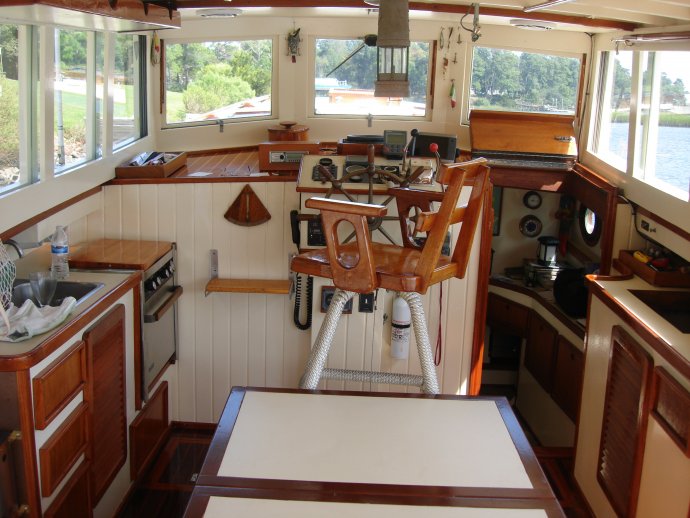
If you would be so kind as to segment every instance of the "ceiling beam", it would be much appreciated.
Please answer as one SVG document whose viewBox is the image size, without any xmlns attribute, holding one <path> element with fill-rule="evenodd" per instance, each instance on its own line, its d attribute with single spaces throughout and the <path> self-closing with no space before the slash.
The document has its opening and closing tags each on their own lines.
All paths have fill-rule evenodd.
<svg viewBox="0 0 690 518">
<path fill-rule="evenodd" d="M 479 15 L 547 21 L 559 23 L 579 25 L 584 27 L 601 28 L 632 31 L 640 26 L 638 24 L 622 21 L 594 18 L 590 16 L 568 15 L 542 12 L 524 13 L 521 9 L 481 6 Z M 282 8 L 313 8 L 320 7 L 343 8 L 372 8 L 361 0 L 236 0 L 232 0 L 231 4 L 233 8 L 267 7 Z M 468 10 L 470 4 L 429 3 L 409 1 L 410 10 L 424 11 L 451 14 L 465 14 Z M 228 2 L 221 0 L 177 0 L 177 8 L 207 8 L 228 7 Z"/>
</svg>

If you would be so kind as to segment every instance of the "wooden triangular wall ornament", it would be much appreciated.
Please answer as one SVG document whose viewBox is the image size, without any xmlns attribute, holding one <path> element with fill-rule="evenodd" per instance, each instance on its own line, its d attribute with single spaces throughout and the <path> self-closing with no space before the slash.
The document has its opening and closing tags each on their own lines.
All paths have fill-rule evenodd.
<svg viewBox="0 0 690 518">
<path fill-rule="evenodd" d="M 270 214 L 248 183 L 234 201 L 224 215 L 225 219 L 232 223 L 243 226 L 255 226 L 272 219 Z"/>
</svg>

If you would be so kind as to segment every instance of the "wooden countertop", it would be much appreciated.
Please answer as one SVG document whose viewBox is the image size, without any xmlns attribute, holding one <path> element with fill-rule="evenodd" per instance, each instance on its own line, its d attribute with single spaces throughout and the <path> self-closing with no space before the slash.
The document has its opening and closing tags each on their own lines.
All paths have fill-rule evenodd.
<svg viewBox="0 0 690 518">
<path fill-rule="evenodd" d="M 259 164 L 258 147 L 254 147 L 193 152 L 187 152 L 187 165 L 181 168 L 168 177 L 164 178 L 114 179 L 107 183 L 112 185 L 155 184 L 218 182 L 296 182 L 297 174 L 270 174 L 260 171 Z"/>
<path fill-rule="evenodd" d="M 172 248 L 172 243 L 165 241 L 152 241 L 105 239 L 99 239 L 75 247 L 76 251 L 70 255 L 69 262 L 71 268 L 96 269 L 116 269 L 145 270 Z"/>
</svg>

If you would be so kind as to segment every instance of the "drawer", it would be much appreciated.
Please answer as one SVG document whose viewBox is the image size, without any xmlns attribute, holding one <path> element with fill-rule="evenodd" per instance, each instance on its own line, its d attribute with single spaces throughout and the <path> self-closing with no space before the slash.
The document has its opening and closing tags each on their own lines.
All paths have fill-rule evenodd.
<svg viewBox="0 0 690 518">
<path fill-rule="evenodd" d="M 82 454 L 86 452 L 87 446 L 87 405 L 82 402 L 39 450 L 41 487 L 43 496 L 47 497 L 51 495 Z"/>
<path fill-rule="evenodd" d="M 83 462 L 77 469 L 68 482 L 44 514 L 44 518 L 89 518 L 92 516 L 91 503 L 88 488 L 88 462 Z"/>
<path fill-rule="evenodd" d="M 86 382 L 86 366 L 85 345 L 83 341 L 79 341 L 33 379 L 33 389 L 35 428 L 40 430 L 45 429 L 48 425 L 59 413 L 83 388 Z"/>
<path fill-rule="evenodd" d="M 528 319 L 530 311 L 527 307 L 495 294 L 489 293 L 487 305 L 487 323 L 491 326 L 496 326 L 508 333 L 517 335 L 526 338 Z"/>
</svg>

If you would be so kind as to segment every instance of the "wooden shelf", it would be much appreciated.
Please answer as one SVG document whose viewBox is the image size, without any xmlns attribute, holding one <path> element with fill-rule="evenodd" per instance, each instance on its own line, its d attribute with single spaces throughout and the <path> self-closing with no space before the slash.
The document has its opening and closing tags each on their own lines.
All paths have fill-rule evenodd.
<svg viewBox="0 0 690 518">
<path fill-rule="evenodd" d="M 288 294 L 290 284 L 290 280 L 275 280 L 253 279 L 230 279 L 216 278 L 210 280 L 206 286 L 206 294 L 216 292 L 247 293 L 280 294 Z"/>
</svg>

